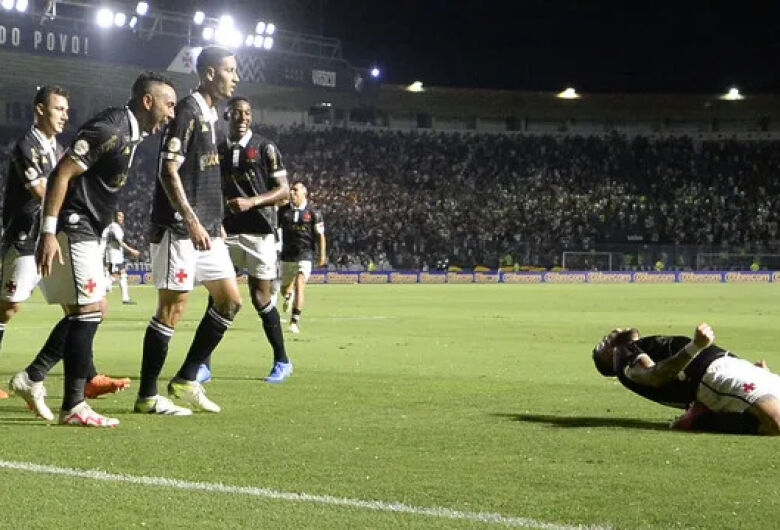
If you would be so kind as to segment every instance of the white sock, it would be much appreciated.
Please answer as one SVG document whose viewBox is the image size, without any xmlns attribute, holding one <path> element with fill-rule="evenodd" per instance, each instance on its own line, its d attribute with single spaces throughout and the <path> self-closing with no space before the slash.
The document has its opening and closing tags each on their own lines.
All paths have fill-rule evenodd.
<svg viewBox="0 0 780 530">
<path fill-rule="evenodd" d="M 127 275 L 126 271 L 122 270 L 120 274 L 120 278 L 119 282 L 121 290 L 122 296 L 123 301 L 130 301 L 128 285 Z"/>
<path fill-rule="evenodd" d="M 113 283 L 113 279 L 111 275 L 107 270 L 105 274 L 106 280 L 106 292 L 110 292 L 112 289 Z"/>
</svg>

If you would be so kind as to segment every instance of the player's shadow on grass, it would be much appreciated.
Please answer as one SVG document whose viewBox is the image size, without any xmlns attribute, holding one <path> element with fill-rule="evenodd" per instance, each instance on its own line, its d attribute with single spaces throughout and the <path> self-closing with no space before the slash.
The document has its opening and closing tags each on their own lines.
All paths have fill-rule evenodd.
<svg viewBox="0 0 780 530">
<path fill-rule="evenodd" d="M 557 427 L 572 428 L 613 427 L 617 427 L 634 429 L 657 430 L 669 430 L 668 422 L 657 422 L 631 418 L 574 416 L 561 416 L 545 414 L 527 414 L 505 413 L 498 413 L 494 416 L 502 417 L 513 421 L 535 423 L 546 423 Z"/>
</svg>

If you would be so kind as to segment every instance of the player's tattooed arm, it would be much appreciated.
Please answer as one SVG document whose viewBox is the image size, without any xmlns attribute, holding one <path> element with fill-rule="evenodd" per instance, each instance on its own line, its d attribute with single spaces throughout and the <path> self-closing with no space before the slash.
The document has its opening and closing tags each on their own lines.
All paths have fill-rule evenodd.
<svg viewBox="0 0 780 530">
<path fill-rule="evenodd" d="M 210 239 L 205 229 L 201 224 L 189 202 L 183 187 L 179 173 L 180 163 L 174 160 L 165 160 L 161 174 L 160 182 L 172 206 L 179 214 L 182 218 L 187 228 L 191 239 L 196 249 L 201 250 L 206 250 L 210 249 Z"/>
</svg>

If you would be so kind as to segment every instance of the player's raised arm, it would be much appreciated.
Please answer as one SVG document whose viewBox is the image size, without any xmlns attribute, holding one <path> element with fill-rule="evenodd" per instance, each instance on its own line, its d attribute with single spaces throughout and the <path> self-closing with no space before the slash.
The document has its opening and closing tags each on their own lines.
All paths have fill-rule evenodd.
<svg viewBox="0 0 780 530">
<path fill-rule="evenodd" d="M 646 354 L 637 355 L 637 362 L 632 363 L 626 370 L 625 374 L 631 380 L 638 383 L 656 387 L 660 386 L 677 377 L 679 372 L 683 370 L 694 357 L 700 352 L 712 344 L 714 340 L 714 332 L 708 324 L 702 323 L 696 329 L 692 341 L 669 358 L 655 364 Z"/>
</svg>

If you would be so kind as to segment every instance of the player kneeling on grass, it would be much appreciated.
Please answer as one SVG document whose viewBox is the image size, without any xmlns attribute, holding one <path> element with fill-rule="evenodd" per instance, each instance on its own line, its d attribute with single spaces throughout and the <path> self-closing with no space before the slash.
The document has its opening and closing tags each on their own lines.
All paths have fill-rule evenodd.
<svg viewBox="0 0 780 530">
<path fill-rule="evenodd" d="M 683 336 L 651 336 L 640 338 L 637 329 L 615 329 L 594 348 L 592 355 L 597 370 L 603 375 L 609 377 L 615 376 L 628 389 L 646 398 L 664 405 L 688 410 L 670 424 L 674 429 L 746 434 L 780 435 L 780 376 L 769 371 L 763 361 L 753 364 L 714 344 L 714 333 L 708 324 L 702 323 L 696 329 L 693 339 Z"/>
</svg>

